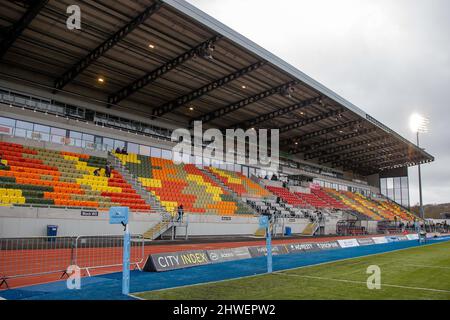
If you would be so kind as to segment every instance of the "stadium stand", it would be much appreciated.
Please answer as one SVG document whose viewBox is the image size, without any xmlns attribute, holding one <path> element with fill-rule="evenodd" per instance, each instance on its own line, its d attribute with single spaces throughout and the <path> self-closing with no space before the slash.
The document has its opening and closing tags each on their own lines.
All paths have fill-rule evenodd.
<svg viewBox="0 0 450 320">
<path fill-rule="evenodd" d="M 116 170 L 112 170 L 112 174 L 109 178 L 105 176 L 105 167 L 107 160 L 103 158 L 69 152 L 49 150 L 35 147 L 26 147 L 19 144 L 0 142 L 0 154 L 7 164 L 0 168 L 0 194 L 2 204 L 13 205 L 36 205 L 56 207 L 97 208 L 101 210 L 106 210 L 112 206 L 126 206 L 135 211 L 150 211 L 150 207 L 131 187 Z M 94 171 L 100 168 L 98 177 L 94 175 Z"/>
<path fill-rule="evenodd" d="M 399 206 L 387 201 L 375 200 L 367 197 L 358 193 L 354 193 L 347 191 L 338 191 L 331 189 L 324 189 L 329 196 L 342 201 L 347 207 L 360 213 L 373 220 L 379 221 L 384 220 L 394 221 L 395 219 L 402 220 L 411 221 L 418 217 L 416 217 Z"/>
<path fill-rule="evenodd" d="M 331 208 L 340 209 L 347 209 L 347 207 L 340 201 L 330 196 L 324 191 L 321 189 L 311 189 L 312 194 L 313 194 L 319 198 L 327 203 Z"/>
<path fill-rule="evenodd" d="M 305 207 L 307 206 L 307 203 L 303 200 L 298 197 L 287 189 L 286 188 L 270 186 L 267 186 L 267 189 L 274 194 L 279 197 L 285 202 L 289 204 L 294 206 Z"/>
<path fill-rule="evenodd" d="M 407 220 L 412 221 L 417 218 L 414 214 L 404 209 L 397 204 L 396 203 L 385 200 L 373 200 L 375 201 L 382 207 L 386 210 L 390 211 L 390 212 L 404 220 Z"/>
<path fill-rule="evenodd" d="M 207 170 L 217 177 L 218 179 L 233 191 L 240 196 L 244 196 L 248 197 L 257 198 L 266 197 L 271 195 L 268 191 L 241 173 L 228 171 L 212 167 L 208 167 Z"/>
<path fill-rule="evenodd" d="M 331 207 L 331 205 L 330 205 L 321 199 L 316 196 L 315 194 L 311 193 L 310 194 L 306 193 L 295 192 L 294 195 L 295 195 L 301 199 L 306 203 L 311 206 L 319 209 L 324 208 Z"/>
<path fill-rule="evenodd" d="M 218 185 L 208 176 L 193 164 L 176 164 L 170 160 L 139 155 L 130 153 L 128 155 L 113 153 L 133 175 L 137 176 L 143 186 L 155 196 L 169 213 L 175 214 L 176 210 L 179 205 L 183 205 L 184 211 L 192 213 L 226 215 L 253 215 L 254 213 Z"/>
</svg>

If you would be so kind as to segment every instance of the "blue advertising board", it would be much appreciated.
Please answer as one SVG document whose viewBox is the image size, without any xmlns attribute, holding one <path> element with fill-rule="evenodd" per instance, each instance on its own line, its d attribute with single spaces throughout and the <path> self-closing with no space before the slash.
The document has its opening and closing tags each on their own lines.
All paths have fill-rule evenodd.
<svg viewBox="0 0 450 320">
<path fill-rule="evenodd" d="M 109 219 L 110 224 L 128 224 L 129 212 L 129 208 L 127 207 L 111 207 L 109 211 L 109 213 L 110 221 Z"/>
</svg>

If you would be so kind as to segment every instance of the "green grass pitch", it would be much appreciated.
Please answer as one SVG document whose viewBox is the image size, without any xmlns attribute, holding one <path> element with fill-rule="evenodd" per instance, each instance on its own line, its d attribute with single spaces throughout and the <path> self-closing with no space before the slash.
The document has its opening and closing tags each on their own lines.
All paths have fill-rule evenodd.
<svg viewBox="0 0 450 320">
<path fill-rule="evenodd" d="M 359 258 L 350 259 L 336 262 L 279 272 L 269 275 L 264 275 L 199 285 L 136 294 L 139 298 L 155 300 L 176 300 L 180 299 L 195 300 L 237 300 L 292 299 L 296 300 L 309 299 L 362 299 L 366 300 L 399 299 L 419 299 L 450 300 L 450 242 L 437 244 Z M 381 289 L 368 289 L 367 280 L 370 275 L 365 272 L 370 265 L 378 265 L 381 271 Z"/>
</svg>

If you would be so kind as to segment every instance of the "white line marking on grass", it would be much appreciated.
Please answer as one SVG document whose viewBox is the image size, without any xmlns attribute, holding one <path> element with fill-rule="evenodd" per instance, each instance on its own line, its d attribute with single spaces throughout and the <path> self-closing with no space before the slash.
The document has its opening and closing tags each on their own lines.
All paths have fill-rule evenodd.
<svg viewBox="0 0 450 320">
<path fill-rule="evenodd" d="M 295 277 L 311 279 L 332 281 L 357 284 L 362 284 L 366 285 L 367 283 L 368 282 L 362 281 L 339 279 L 322 277 L 314 276 L 308 276 L 293 274 L 288 274 L 281 272 L 275 272 L 274 274 L 282 276 Z M 413 287 L 397 285 L 385 284 L 383 283 L 381 286 L 406 289 L 417 290 L 428 291 L 446 293 L 450 293 L 450 291 L 446 290 L 429 288 Z"/>
<path fill-rule="evenodd" d="M 289 268 L 284 269 L 276 272 L 281 272 L 301 269 L 324 265 L 362 258 L 374 256 L 380 256 L 391 253 L 426 247 L 435 245 L 439 245 L 448 241 L 444 241 L 440 243 L 433 243 L 404 248 L 392 250 L 391 251 L 375 253 L 361 256 L 347 258 L 330 261 L 304 266 Z M 194 287 L 206 285 L 213 284 L 228 282 L 238 280 L 247 279 L 266 275 L 270 275 L 267 273 L 260 273 L 252 275 L 220 280 L 203 282 L 204 283 L 199 283 L 172 287 L 146 291 L 140 292 L 134 292 L 133 295 L 166 291 L 174 289 L 181 289 L 190 287 Z M 358 264 L 359 262 L 354 263 Z"/>
<path fill-rule="evenodd" d="M 428 268 L 445 269 L 450 269 L 450 267 L 442 266 L 434 266 L 422 265 L 412 264 L 408 264 L 405 266 L 417 267 Z"/>
<path fill-rule="evenodd" d="M 133 294 L 131 294 L 127 295 L 138 300 L 146 300 L 146 299 L 139 297 Z"/>
</svg>

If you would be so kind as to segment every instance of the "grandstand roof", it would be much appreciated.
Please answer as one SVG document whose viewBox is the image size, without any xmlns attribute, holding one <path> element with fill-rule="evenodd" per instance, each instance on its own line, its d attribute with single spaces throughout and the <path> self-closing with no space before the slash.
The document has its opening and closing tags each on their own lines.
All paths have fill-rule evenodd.
<svg viewBox="0 0 450 320">
<path fill-rule="evenodd" d="M 72 3 L 68 0 L 29 0 L 4 3 L 0 14 L 1 38 L 0 55 L 2 70 L 0 77 L 15 77 L 42 84 L 61 95 L 69 92 L 102 101 L 110 108 L 137 113 L 150 118 L 159 118 L 191 124 L 195 120 L 203 120 L 205 127 L 279 128 L 281 136 L 280 146 L 283 152 L 301 155 L 306 160 L 363 174 L 370 174 L 393 168 L 434 161 L 433 157 L 379 122 L 360 109 L 289 64 L 183 0 L 97 1 L 78 1 L 82 14 L 82 30 L 70 30 L 66 27 L 67 9 Z"/>
</svg>

